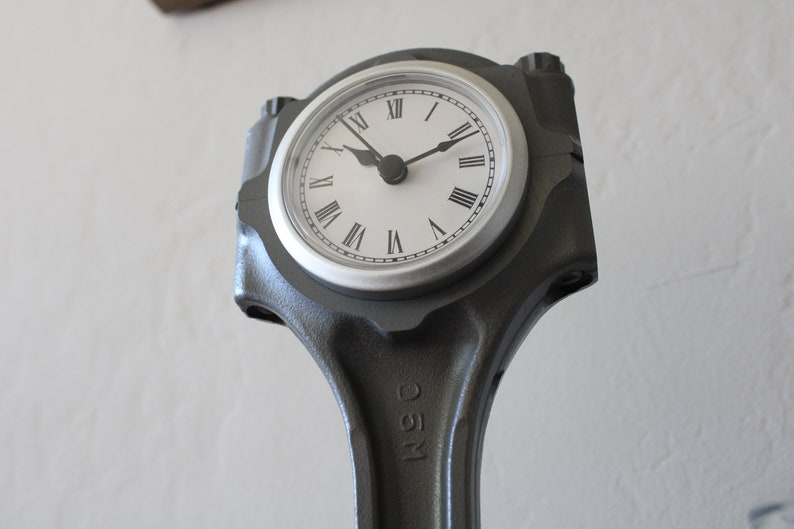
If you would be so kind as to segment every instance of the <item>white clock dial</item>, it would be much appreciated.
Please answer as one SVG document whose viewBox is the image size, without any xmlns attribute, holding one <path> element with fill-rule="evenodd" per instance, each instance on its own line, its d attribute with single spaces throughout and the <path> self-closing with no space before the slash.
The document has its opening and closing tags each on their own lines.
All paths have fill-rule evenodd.
<svg viewBox="0 0 794 529">
<path fill-rule="evenodd" d="M 412 61 L 379 66 L 349 77 L 318 96 L 294 121 L 276 153 L 270 179 L 269 206 L 279 238 L 300 265 L 323 282 L 343 290 L 364 293 L 411 293 L 440 284 L 472 265 L 491 250 L 509 226 L 521 199 L 527 177 L 527 149 L 522 127 L 511 106 L 493 86 L 472 73 L 446 64 Z"/>
</svg>

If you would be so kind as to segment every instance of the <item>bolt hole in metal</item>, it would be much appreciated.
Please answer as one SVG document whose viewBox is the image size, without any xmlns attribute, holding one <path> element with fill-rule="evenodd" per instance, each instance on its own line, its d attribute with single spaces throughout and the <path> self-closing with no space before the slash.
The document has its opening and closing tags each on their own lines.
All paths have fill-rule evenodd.
<svg viewBox="0 0 794 529">
<path fill-rule="evenodd" d="M 246 315 L 252 318 L 270 322 L 276 324 L 285 325 L 285 321 L 271 311 L 268 310 L 261 307 L 255 306 L 252 305 L 246 309 Z"/>
<path fill-rule="evenodd" d="M 560 299 L 581 289 L 591 284 L 594 280 L 594 276 L 587 272 L 574 270 L 567 272 L 558 277 L 549 289 L 548 296 L 554 299 Z"/>
</svg>

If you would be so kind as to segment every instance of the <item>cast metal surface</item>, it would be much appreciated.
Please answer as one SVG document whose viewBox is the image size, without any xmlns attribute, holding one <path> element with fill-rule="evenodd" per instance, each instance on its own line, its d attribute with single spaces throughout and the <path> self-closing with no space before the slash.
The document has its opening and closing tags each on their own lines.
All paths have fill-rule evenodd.
<svg viewBox="0 0 794 529">
<path fill-rule="evenodd" d="M 238 244 L 234 299 L 249 316 L 289 326 L 310 352 L 334 391 L 345 421 L 354 471 L 357 529 L 475 529 L 479 527 L 479 480 L 483 438 L 489 410 L 503 372 L 531 326 L 553 303 L 597 280 L 596 255 L 573 94 L 573 86 L 558 57 L 548 54 L 532 54 L 507 67 L 479 57 L 449 50 L 419 49 L 384 55 L 361 63 L 333 78 L 306 99 L 279 98 L 269 101 L 248 136 L 242 186 L 238 199 Z M 378 64 L 403 60 L 440 61 L 466 68 L 488 80 L 502 92 L 519 115 L 527 138 L 530 160 L 526 194 L 518 220 L 500 247 L 479 267 L 449 286 L 412 298 L 395 300 L 368 299 L 340 293 L 314 280 L 295 262 L 277 238 L 266 206 L 271 158 L 291 121 L 323 89 L 346 76 Z"/>
</svg>

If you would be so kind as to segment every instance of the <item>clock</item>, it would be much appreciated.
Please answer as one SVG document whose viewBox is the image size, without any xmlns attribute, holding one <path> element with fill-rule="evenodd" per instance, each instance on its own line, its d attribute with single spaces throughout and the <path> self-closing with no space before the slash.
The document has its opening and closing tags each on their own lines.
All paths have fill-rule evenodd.
<svg viewBox="0 0 794 529">
<path fill-rule="evenodd" d="M 527 143 L 520 120 L 506 98 L 486 80 L 463 68 L 434 61 L 400 61 L 365 69 L 327 88 L 308 105 L 292 123 L 275 154 L 269 185 L 269 208 L 278 237 L 297 263 L 318 280 L 335 289 L 359 295 L 396 297 L 415 294 L 450 282 L 477 265 L 499 243 L 514 220 L 526 188 L 528 163 Z"/>
<path fill-rule="evenodd" d="M 357 529 L 479 529 L 479 481 L 483 439 L 490 406 L 508 364 L 532 325 L 556 302 L 596 281 L 597 264 L 572 83 L 558 57 L 547 53 L 531 53 L 509 66 L 455 50 L 414 49 L 377 56 L 343 71 L 303 99 L 273 98 L 249 132 L 238 204 L 238 237 L 234 300 L 249 317 L 287 325 L 308 349 L 332 388 L 345 422 L 354 477 Z"/>
</svg>

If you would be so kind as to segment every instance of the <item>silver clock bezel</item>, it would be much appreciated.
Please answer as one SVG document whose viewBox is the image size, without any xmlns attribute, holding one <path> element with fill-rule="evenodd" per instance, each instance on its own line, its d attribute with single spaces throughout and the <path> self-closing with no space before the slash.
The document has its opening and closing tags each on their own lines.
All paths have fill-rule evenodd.
<svg viewBox="0 0 794 529">
<path fill-rule="evenodd" d="M 287 251 L 304 270 L 323 283 L 345 293 L 394 296 L 401 293 L 413 294 L 435 286 L 486 256 L 510 225 L 521 202 L 527 181 L 529 160 L 527 143 L 522 124 L 512 106 L 501 92 L 480 76 L 457 66 L 433 61 L 398 61 L 362 70 L 336 83 L 314 98 L 298 115 L 285 133 L 273 158 L 268 186 L 268 206 L 276 234 Z M 464 95 L 478 105 L 477 111 L 490 113 L 500 131 L 490 131 L 493 138 L 503 140 L 506 163 L 502 165 L 502 171 L 493 177 L 506 180 L 501 187 L 494 186 L 494 194 L 488 198 L 490 210 L 482 212 L 471 226 L 447 246 L 414 260 L 384 264 L 371 264 L 344 260 L 315 244 L 310 244 L 294 224 L 288 208 L 284 180 L 297 159 L 292 155 L 305 136 L 313 134 L 315 122 L 323 117 L 325 108 L 332 107 L 351 93 L 384 78 L 412 75 L 438 78 L 440 84 L 452 92 Z"/>
</svg>

